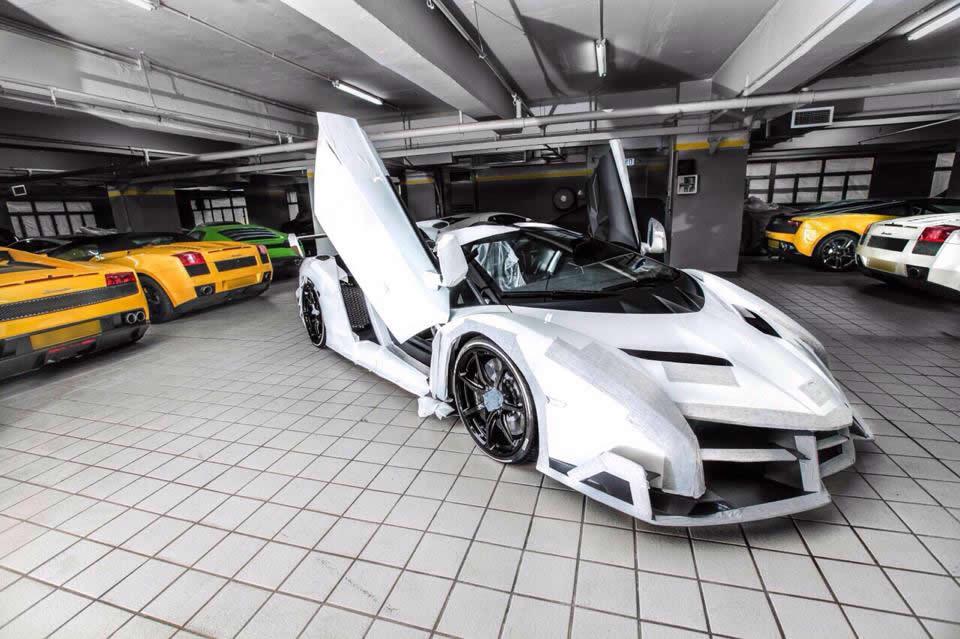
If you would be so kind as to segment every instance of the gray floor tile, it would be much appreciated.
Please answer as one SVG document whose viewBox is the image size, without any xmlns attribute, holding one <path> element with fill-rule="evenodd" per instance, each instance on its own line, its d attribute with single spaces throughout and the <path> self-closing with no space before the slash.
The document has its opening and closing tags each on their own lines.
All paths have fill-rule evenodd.
<svg viewBox="0 0 960 639">
<path fill-rule="evenodd" d="M 571 601 L 574 590 L 576 567 L 576 559 L 564 558 L 527 551 L 523 553 L 515 585 L 513 589 L 516 593 L 567 603 Z"/>
<path fill-rule="evenodd" d="M 370 614 L 374 614 L 379 611 L 400 573 L 399 570 L 362 561 L 357 561 L 349 569 L 329 597 L 330 602 L 341 606 Z"/>
<path fill-rule="evenodd" d="M 316 604 L 278 593 L 273 595 L 269 599 L 243 629 L 238 637 L 242 639 L 295 639 L 306 626 L 319 608 Z"/>
<path fill-rule="evenodd" d="M 186 625 L 187 629 L 202 635 L 217 636 L 234 636 L 253 616 L 270 595 L 268 591 L 236 583 L 228 583 L 207 603 L 199 611 Z"/>
<path fill-rule="evenodd" d="M 712 631 L 719 634 L 747 639 L 776 638 L 781 636 L 768 601 L 763 592 L 710 583 L 704 583 L 703 594 Z"/>
<path fill-rule="evenodd" d="M 676 577 L 644 573 L 639 573 L 640 617 L 645 620 L 703 630 L 707 629 L 699 587 L 696 581 Z"/>
<path fill-rule="evenodd" d="M 399 578 L 380 612 L 381 616 L 428 629 L 432 629 L 445 602 L 453 582 L 442 578 L 405 571 Z"/>
<path fill-rule="evenodd" d="M 510 600 L 509 608 L 501 635 L 501 639 L 551 639 L 562 636 L 566 633 L 569 623 L 570 608 L 561 604 L 542 601 L 515 595 Z"/>
<path fill-rule="evenodd" d="M 457 583 L 453 588 L 438 626 L 438 631 L 456 636 L 473 637 L 477 639 L 496 639 L 500 630 L 509 597 L 506 593 L 496 591 L 461 583 Z"/>
<path fill-rule="evenodd" d="M 177 625 L 183 625 L 226 583 L 224 579 L 195 571 L 189 569 L 175 581 L 145 608 L 143 612 L 151 617 L 163 619 Z"/>
<path fill-rule="evenodd" d="M 51 639 L 98 639 L 109 636 L 121 639 L 125 636 L 131 636 L 123 633 L 113 634 L 131 619 L 132 615 L 126 611 L 98 602 L 93 602 L 51 635 Z M 158 633 L 152 635 L 148 629 L 138 630 L 136 636 L 147 639 L 170 637 L 174 629 L 167 625 L 166 634 Z M 161 625 L 150 622 L 156 626 Z"/>
<path fill-rule="evenodd" d="M 435 575 L 451 578 L 456 576 L 466 555 L 470 542 L 464 539 L 430 533 L 423 536 L 408 565 L 410 569 Z"/>
<path fill-rule="evenodd" d="M 853 639 L 854 635 L 841 610 L 836 604 L 775 594 L 771 596 L 777 615 L 780 620 L 786 639 L 798 639 L 813 636 L 819 636 L 835 638 L 847 637 Z"/>
</svg>

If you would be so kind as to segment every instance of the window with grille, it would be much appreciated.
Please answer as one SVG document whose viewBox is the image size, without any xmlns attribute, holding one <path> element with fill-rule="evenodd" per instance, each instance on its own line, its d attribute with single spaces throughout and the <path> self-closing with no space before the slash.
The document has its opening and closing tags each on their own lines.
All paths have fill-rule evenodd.
<svg viewBox="0 0 960 639">
<path fill-rule="evenodd" d="M 299 204 L 299 196 L 297 190 L 290 190 L 286 192 L 286 200 L 288 209 L 289 219 L 293 220 L 298 216 L 300 211 Z"/>
<path fill-rule="evenodd" d="M 930 193 L 931 198 L 941 195 L 947 190 L 950 180 L 952 170 L 956 160 L 957 153 L 953 152 L 938 154 L 935 165 Z"/>
<path fill-rule="evenodd" d="M 225 192 L 212 197 L 198 197 L 190 200 L 195 225 L 206 224 L 229 223 L 248 224 L 246 201 L 244 195 Z"/>
<path fill-rule="evenodd" d="M 82 201 L 45 200 L 47 201 L 8 201 L 6 205 L 14 232 L 20 238 L 64 236 L 78 233 L 82 227 L 96 227 L 97 223 L 92 202 Z"/>
<path fill-rule="evenodd" d="M 747 188 L 749 195 L 758 197 L 768 202 L 793 205 L 809 204 L 847 199 L 863 199 L 868 198 L 874 165 L 874 158 L 869 157 L 831 159 L 762 161 L 747 163 Z"/>
</svg>

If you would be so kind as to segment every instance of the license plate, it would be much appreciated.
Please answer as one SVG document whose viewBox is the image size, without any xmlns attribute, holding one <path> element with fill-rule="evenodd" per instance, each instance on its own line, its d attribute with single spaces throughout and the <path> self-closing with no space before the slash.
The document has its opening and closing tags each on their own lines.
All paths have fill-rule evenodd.
<svg viewBox="0 0 960 639">
<path fill-rule="evenodd" d="M 98 334 L 100 333 L 100 320 L 93 320 L 79 324 L 49 331 L 33 335 L 30 338 L 31 347 L 35 350 L 42 349 Z"/>
<path fill-rule="evenodd" d="M 769 248 L 779 248 L 780 244 L 781 243 L 777 240 L 768 240 L 767 244 Z"/>
<path fill-rule="evenodd" d="M 889 273 L 896 273 L 896 263 L 891 261 L 879 259 L 869 259 L 868 266 L 873 269 Z"/>
<path fill-rule="evenodd" d="M 228 290 L 249 286 L 257 283 L 258 279 L 257 276 L 249 276 L 247 277 L 239 278 L 226 281 L 225 285 Z"/>
</svg>

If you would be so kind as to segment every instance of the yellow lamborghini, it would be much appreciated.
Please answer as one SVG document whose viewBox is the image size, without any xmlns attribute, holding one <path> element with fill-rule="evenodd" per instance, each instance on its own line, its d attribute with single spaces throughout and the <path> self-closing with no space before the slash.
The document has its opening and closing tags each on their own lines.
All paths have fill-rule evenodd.
<svg viewBox="0 0 960 639">
<path fill-rule="evenodd" d="M 37 368 L 43 365 L 140 339 L 149 327 L 148 305 L 135 274 L 131 269 L 119 266 L 76 264 L 13 249 L 0 249 L 0 379 Z"/>
<path fill-rule="evenodd" d="M 811 258 L 818 267 L 831 271 L 845 271 L 853 269 L 855 265 L 857 243 L 868 227 L 875 222 L 906 216 L 923 214 L 937 199 L 919 199 L 915 200 L 850 200 L 830 203 L 795 213 L 775 216 L 766 227 L 767 247 L 775 255 L 797 255 Z"/>
<path fill-rule="evenodd" d="M 265 246 L 234 242 L 212 242 L 196 241 L 181 233 L 152 232 L 148 233 L 124 233 L 78 238 L 48 252 L 49 256 L 72 261 L 92 261 L 97 263 L 122 265 L 136 271 L 148 302 L 152 321 L 158 323 L 168 321 L 185 312 L 242 297 L 253 297 L 265 291 L 272 281 L 273 269 Z"/>
</svg>

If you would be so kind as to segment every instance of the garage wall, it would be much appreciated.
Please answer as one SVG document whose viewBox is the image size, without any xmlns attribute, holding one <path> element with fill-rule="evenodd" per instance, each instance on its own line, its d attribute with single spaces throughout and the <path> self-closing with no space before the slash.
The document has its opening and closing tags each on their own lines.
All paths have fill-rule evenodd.
<svg viewBox="0 0 960 639">
<path fill-rule="evenodd" d="M 699 181 L 698 192 L 693 195 L 675 195 L 669 229 L 669 263 L 674 266 L 700 269 L 713 272 L 733 272 L 737 271 L 741 228 L 747 153 L 746 138 L 726 138 L 714 154 L 710 154 L 707 141 L 683 139 L 677 141 L 677 161 L 694 160 Z"/>
</svg>

